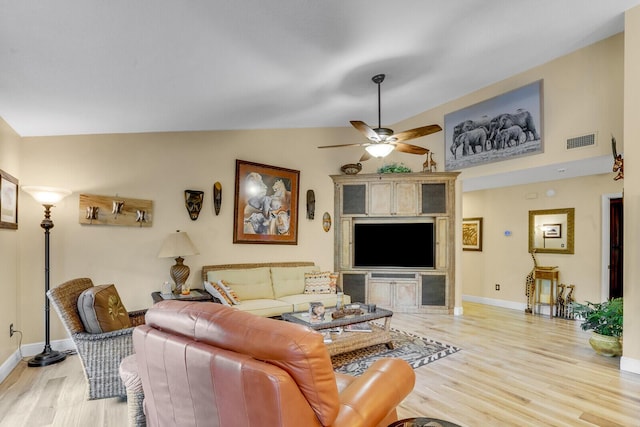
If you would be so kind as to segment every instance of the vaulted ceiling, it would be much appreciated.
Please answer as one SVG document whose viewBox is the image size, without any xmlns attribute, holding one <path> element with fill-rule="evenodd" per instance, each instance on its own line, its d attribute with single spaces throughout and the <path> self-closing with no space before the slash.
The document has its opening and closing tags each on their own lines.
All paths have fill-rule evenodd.
<svg viewBox="0 0 640 427">
<path fill-rule="evenodd" d="M 0 116 L 21 136 L 164 131 L 221 130 L 349 126 L 349 120 L 377 121 L 377 89 L 370 77 L 381 72 L 388 75 L 382 87 L 382 125 L 389 125 L 622 31 L 624 11 L 640 3 L 636 0 L 599 1 L 571 0 L 506 1 L 502 0 L 401 0 L 393 2 L 380 0 L 245 0 L 241 1 L 97 0 L 20 1 L 0 0 Z"/>
</svg>

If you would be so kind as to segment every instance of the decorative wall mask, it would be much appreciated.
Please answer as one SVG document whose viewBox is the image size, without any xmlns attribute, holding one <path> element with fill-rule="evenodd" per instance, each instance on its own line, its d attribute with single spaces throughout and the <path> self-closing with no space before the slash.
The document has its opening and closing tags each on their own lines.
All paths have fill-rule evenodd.
<svg viewBox="0 0 640 427">
<path fill-rule="evenodd" d="M 313 220 L 315 215 L 315 195 L 313 190 L 308 190 L 306 195 L 307 199 L 306 203 L 307 205 L 307 219 Z"/>
<path fill-rule="evenodd" d="M 204 191 L 194 190 L 185 190 L 185 204 L 189 214 L 191 220 L 197 220 L 203 204 L 204 195 Z"/>
<path fill-rule="evenodd" d="M 323 220 L 322 225 L 325 232 L 327 232 L 330 230 L 332 221 L 331 222 L 331 217 L 329 213 L 327 212 L 326 211 L 323 215 Z"/>
<path fill-rule="evenodd" d="M 213 195 L 214 205 L 215 215 L 219 215 L 220 210 L 222 201 L 222 190 L 221 183 L 219 182 L 215 182 L 213 188 Z"/>
</svg>

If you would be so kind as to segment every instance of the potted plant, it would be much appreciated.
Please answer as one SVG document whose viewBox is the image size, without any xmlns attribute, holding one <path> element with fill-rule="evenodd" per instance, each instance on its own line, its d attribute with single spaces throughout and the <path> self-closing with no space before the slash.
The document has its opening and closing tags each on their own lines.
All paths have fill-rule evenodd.
<svg viewBox="0 0 640 427">
<path fill-rule="evenodd" d="M 572 305 L 574 315 L 582 320 L 581 328 L 586 331 L 591 329 L 593 332 L 589 341 L 591 345 L 598 354 L 609 356 L 620 356 L 622 352 L 623 318 L 623 298 L 613 298 L 607 301 L 599 303 L 594 303 L 587 301 L 586 304 L 574 303 Z"/>
</svg>

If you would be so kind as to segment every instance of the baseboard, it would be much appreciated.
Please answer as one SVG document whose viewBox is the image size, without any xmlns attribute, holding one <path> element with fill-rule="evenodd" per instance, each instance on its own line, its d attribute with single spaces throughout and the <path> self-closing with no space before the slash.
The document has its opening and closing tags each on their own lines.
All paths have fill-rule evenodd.
<svg viewBox="0 0 640 427">
<path fill-rule="evenodd" d="M 31 357 L 36 355 L 42 352 L 44 348 L 44 342 L 39 343 L 34 343 L 21 346 L 21 353 L 19 348 L 5 360 L 0 367 L 0 384 L 4 381 L 18 364 L 22 358 Z M 51 346 L 54 350 L 63 351 L 75 351 L 76 349 L 75 345 L 71 339 L 67 339 L 52 341 Z"/>
<path fill-rule="evenodd" d="M 640 374 L 640 360 L 638 359 L 633 359 L 629 357 L 622 356 L 620 362 L 620 370 L 637 374 Z"/>
<path fill-rule="evenodd" d="M 524 303 L 510 301 L 491 298 L 480 297 L 469 295 L 463 295 L 462 298 L 463 301 L 473 302 L 488 305 L 524 311 L 526 308 L 526 304 Z"/>
<path fill-rule="evenodd" d="M 10 355 L 8 359 L 4 361 L 0 367 L 0 383 L 2 383 L 9 375 L 18 364 L 20 360 L 20 354 L 17 349 L 13 354 Z"/>
</svg>

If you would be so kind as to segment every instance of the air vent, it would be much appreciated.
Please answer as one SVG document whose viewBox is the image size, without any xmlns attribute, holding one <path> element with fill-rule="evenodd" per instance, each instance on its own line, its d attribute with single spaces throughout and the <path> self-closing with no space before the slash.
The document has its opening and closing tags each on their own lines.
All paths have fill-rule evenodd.
<svg viewBox="0 0 640 427">
<path fill-rule="evenodd" d="M 589 134 L 585 135 L 567 139 L 566 148 L 568 150 L 587 147 L 591 146 L 595 146 L 596 142 L 596 134 Z"/>
</svg>

